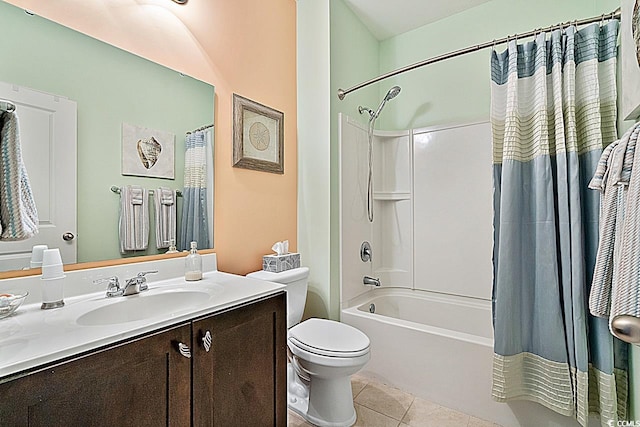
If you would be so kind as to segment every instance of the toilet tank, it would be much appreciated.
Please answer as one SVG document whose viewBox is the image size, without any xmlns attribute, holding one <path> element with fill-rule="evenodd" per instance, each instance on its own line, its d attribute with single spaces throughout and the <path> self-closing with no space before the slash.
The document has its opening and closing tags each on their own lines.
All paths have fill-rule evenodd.
<svg viewBox="0 0 640 427">
<path fill-rule="evenodd" d="M 273 282 L 286 285 L 287 299 L 287 327 L 290 328 L 301 321 L 306 302 L 307 290 L 309 271 L 309 267 L 301 267 L 288 270 L 278 273 L 263 271 L 259 271 L 248 274 L 247 277 Z"/>
</svg>

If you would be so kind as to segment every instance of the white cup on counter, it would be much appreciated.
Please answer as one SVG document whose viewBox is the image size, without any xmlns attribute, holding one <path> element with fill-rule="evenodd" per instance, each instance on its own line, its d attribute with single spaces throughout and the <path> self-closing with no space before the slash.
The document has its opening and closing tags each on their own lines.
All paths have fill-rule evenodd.
<svg viewBox="0 0 640 427">
<path fill-rule="evenodd" d="M 65 276 L 64 275 L 63 264 L 46 265 L 42 264 L 42 279 L 53 279 Z"/>
<path fill-rule="evenodd" d="M 62 261 L 59 249 L 57 247 L 52 249 L 46 249 L 43 251 L 42 262 L 42 266 L 46 266 L 53 265 L 62 264 Z"/>
<path fill-rule="evenodd" d="M 64 280 L 65 278 L 62 261 L 59 249 L 47 249 L 43 250 L 41 287 L 42 291 L 42 309 L 50 309 L 64 306 L 63 295 Z"/>
</svg>

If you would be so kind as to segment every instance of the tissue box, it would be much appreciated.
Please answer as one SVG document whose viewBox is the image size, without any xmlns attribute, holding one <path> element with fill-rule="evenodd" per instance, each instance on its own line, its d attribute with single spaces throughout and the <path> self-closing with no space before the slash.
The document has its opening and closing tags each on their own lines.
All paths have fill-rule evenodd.
<svg viewBox="0 0 640 427">
<path fill-rule="evenodd" d="M 300 253 L 289 253 L 282 255 L 267 255 L 263 256 L 263 270 L 277 273 L 291 269 L 300 267 Z"/>
</svg>

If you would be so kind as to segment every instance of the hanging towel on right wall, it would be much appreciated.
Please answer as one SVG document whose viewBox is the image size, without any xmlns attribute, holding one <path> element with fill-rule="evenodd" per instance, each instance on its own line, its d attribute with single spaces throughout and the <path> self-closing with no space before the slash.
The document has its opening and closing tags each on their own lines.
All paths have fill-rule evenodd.
<svg viewBox="0 0 640 427">
<path fill-rule="evenodd" d="M 640 156 L 637 144 L 640 134 L 640 123 L 635 123 L 620 140 L 613 143 L 605 149 L 601 157 L 595 174 L 588 187 L 601 192 L 599 243 L 589 302 L 590 311 L 595 316 L 608 318 L 611 334 L 631 343 L 633 331 L 622 332 L 615 329 L 616 318 L 628 316 L 640 318 L 640 246 L 637 241 L 640 234 Z"/>
<path fill-rule="evenodd" d="M 197 241 L 197 248 L 210 248 L 207 205 L 207 170 L 208 166 L 207 157 L 207 135 L 207 131 L 197 131 L 186 135 L 185 169 L 180 241 L 180 249 L 189 250 L 191 241 Z"/>
</svg>

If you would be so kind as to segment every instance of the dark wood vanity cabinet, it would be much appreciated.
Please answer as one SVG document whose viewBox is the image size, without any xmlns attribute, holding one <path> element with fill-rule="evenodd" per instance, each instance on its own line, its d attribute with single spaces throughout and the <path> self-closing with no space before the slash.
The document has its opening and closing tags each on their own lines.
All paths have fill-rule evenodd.
<svg viewBox="0 0 640 427">
<path fill-rule="evenodd" d="M 0 381 L 0 427 L 21 426 L 107 426 L 111 427 L 128 426 L 286 426 L 286 301 L 283 293 L 245 304 L 220 312 L 61 362 L 19 377 Z M 202 340 L 208 330 L 211 336 L 211 346 L 208 352 Z M 189 351 L 179 352 L 178 343 L 189 346 Z"/>
<path fill-rule="evenodd" d="M 0 384 L 0 426 L 134 426 L 189 426 L 191 362 L 172 347 L 178 342 L 189 343 L 191 338 L 191 327 L 188 323 L 164 331 L 103 349 L 84 356 L 42 369 L 21 378 Z"/>
<path fill-rule="evenodd" d="M 193 426 L 287 426 L 286 401 L 286 300 L 283 294 L 251 305 L 250 309 L 232 309 L 193 322 L 193 338 L 198 341 L 194 346 L 193 375 Z M 211 337 L 209 352 L 203 342 L 208 332 Z"/>
</svg>

